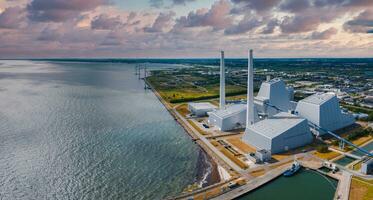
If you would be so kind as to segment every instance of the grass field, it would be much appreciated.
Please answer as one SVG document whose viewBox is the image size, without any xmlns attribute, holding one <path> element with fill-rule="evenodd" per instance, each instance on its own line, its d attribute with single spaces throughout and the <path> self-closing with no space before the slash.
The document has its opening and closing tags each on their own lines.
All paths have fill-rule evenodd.
<svg viewBox="0 0 373 200">
<path fill-rule="evenodd" d="M 153 76 L 147 77 L 147 79 L 159 93 L 162 97 L 162 98 L 171 103 L 178 103 L 199 100 L 209 99 L 213 98 L 217 98 L 219 94 L 219 84 L 211 84 L 204 86 L 197 86 L 192 83 L 193 78 L 189 77 L 190 79 L 183 77 L 182 81 L 173 77 Z M 246 88 L 241 86 L 233 85 L 226 85 L 226 96 L 233 96 L 246 93 Z"/>
<path fill-rule="evenodd" d="M 312 154 L 322 159 L 329 160 L 330 160 L 337 157 L 337 156 L 342 155 L 338 153 L 333 151 L 329 151 L 325 153 L 321 153 L 316 151 Z"/>
<path fill-rule="evenodd" d="M 373 181 L 369 181 L 355 177 L 353 177 L 351 181 L 351 185 L 349 199 L 352 200 L 369 200 L 373 199 Z"/>
</svg>

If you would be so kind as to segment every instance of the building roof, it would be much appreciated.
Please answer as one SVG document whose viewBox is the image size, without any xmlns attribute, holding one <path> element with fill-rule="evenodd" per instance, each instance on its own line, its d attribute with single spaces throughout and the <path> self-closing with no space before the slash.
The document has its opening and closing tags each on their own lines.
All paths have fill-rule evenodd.
<svg viewBox="0 0 373 200">
<path fill-rule="evenodd" d="M 188 104 L 193 107 L 193 108 L 198 110 L 203 109 L 214 109 L 218 107 L 208 102 L 200 102 L 196 103 L 192 102 Z"/>
<path fill-rule="evenodd" d="M 272 117 L 273 118 L 266 119 L 258 122 L 249 127 L 249 129 L 258 133 L 266 137 L 271 139 L 276 137 L 281 134 L 293 127 L 306 120 L 304 119 L 292 114 L 284 112 L 280 112 Z"/>
<path fill-rule="evenodd" d="M 276 87 L 277 90 L 278 88 L 285 90 L 285 84 L 282 80 L 278 78 L 276 78 L 263 82 L 261 86 L 258 94 L 256 98 L 264 100 L 265 99 L 270 99 L 272 90 L 276 89 L 272 87 Z"/>
<path fill-rule="evenodd" d="M 228 106 L 224 109 L 220 109 L 213 112 L 211 112 L 220 118 L 226 118 L 238 113 L 242 112 L 242 111 L 246 110 L 246 104 L 233 104 Z"/>
<path fill-rule="evenodd" d="M 310 96 L 300 101 L 302 101 L 303 102 L 317 105 L 321 105 L 334 97 L 335 97 L 335 94 L 333 93 L 317 93 L 315 94 Z"/>
</svg>

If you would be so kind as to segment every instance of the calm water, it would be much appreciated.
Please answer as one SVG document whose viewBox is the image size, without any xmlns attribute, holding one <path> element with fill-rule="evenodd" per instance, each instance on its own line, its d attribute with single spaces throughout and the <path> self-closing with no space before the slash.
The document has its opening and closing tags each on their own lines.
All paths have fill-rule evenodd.
<svg viewBox="0 0 373 200">
<path fill-rule="evenodd" d="M 238 200 L 270 200 L 274 199 L 295 200 L 332 200 L 334 196 L 336 186 L 338 184 L 336 180 L 328 178 L 322 175 L 315 171 L 311 170 L 306 170 L 302 169 L 302 171 L 291 177 L 284 177 L 282 176 L 267 184 L 242 197 L 238 198 Z"/>
<path fill-rule="evenodd" d="M 199 150 L 185 134 L 181 127 L 177 124 L 150 91 L 144 92 L 142 82 L 135 78 L 133 65 L 127 64 L 83 63 L 59 63 L 16 61 L 0 61 L 0 199 L 141 199 L 157 199 L 180 192 L 187 185 L 195 181 L 197 161 L 199 156 Z"/>
<path fill-rule="evenodd" d="M 334 163 L 344 166 L 346 166 L 351 163 L 355 161 L 357 159 L 355 159 L 351 157 L 345 156 L 335 161 L 334 162 Z"/>
</svg>

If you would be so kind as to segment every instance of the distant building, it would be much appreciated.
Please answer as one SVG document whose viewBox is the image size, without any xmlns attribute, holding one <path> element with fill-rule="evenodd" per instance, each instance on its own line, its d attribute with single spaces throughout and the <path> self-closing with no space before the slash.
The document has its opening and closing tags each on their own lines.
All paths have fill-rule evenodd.
<svg viewBox="0 0 373 200">
<path fill-rule="evenodd" d="M 334 131 L 346 127 L 355 123 L 354 117 L 350 114 L 341 111 L 337 97 L 332 93 L 317 93 L 298 102 L 295 113 L 311 122 L 316 125 L 330 131 Z M 322 135 L 326 133 L 320 132 L 315 133 Z"/>
<path fill-rule="evenodd" d="M 373 160 L 372 158 L 368 158 L 364 160 L 361 165 L 361 173 L 369 175 L 372 175 L 373 173 Z"/>
<path fill-rule="evenodd" d="M 273 154 L 278 153 L 292 149 L 311 143 L 313 139 L 312 135 L 307 124 L 307 120 L 291 114 L 283 112 L 277 114 L 272 117 L 258 122 L 246 128 L 243 138 L 244 141 L 258 149 L 264 149 L 269 150 Z"/>
<path fill-rule="evenodd" d="M 200 117 L 207 116 L 207 112 L 210 112 L 216 109 L 218 107 L 210 103 L 206 102 L 195 103 L 191 102 L 193 103 L 188 103 L 188 108 L 191 113 L 196 116 Z"/>
<path fill-rule="evenodd" d="M 208 123 L 217 127 L 218 127 L 219 130 L 223 131 L 227 131 L 239 128 L 243 128 L 245 126 L 246 122 L 246 105 L 244 104 L 233 104 L 225 107 L 227 108 L 218 110 L 211 112 L 208 113 L 209 117 L 208 119 Z"/>
</svg>

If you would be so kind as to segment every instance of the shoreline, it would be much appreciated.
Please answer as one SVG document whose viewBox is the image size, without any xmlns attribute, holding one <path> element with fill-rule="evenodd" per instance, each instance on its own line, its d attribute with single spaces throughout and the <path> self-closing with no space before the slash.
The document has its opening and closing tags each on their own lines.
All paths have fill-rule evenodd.
<svg viewBox="0 0 373 200">
<path fill-rule="evenodd" d="M 202 154 L 202 159 L 198 158 L 197 167 L 196 181 L 200 186 L 205 187 L 218 183 L 222 180 L 219 173 L 218 169 L 218 165 L 216 161 L 209 155 L 203 147 L 203 146 L 198 143 L 195 138 L 193 134 L 181 123 L 171 107 L 160 95 L 156 89 L 144 78 L 143 80 L 148 87 L 158 99 L 178 124 L 183 128 L 186 133 L 194 142 L 198 147 L 200 151 L 200 155 L 199 158 Z"/>
</svg>

